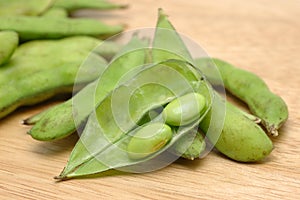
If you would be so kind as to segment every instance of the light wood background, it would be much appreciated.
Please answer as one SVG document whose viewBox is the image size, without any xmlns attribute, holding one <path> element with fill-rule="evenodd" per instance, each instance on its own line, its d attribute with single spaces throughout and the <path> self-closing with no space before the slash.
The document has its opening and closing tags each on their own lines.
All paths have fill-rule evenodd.
<svg viewBox="0 0 300 200">
<path fill-rule="evenodd" d="M 300 199 L 300 102 L 299 98 L 300 72 L 300 0 L 255 0 L 251 1 L 223 0 L 206 1 L 202 0 L 140 0 L 136 1 L 124 0 L 113 0 L 115 2 L 131 4 L 129 8 L 125 10 L 101 13 L 93 11 L 78 12 L 77 16 L 90 16 L 101 18 L 109 24 L 125 23 L 128 30 L 138 28 L 155 26 L 157 15 L 157 8 L 162 7 L 169 16 L 178 31 L 191 38 L 202 46 L 212 56 L 221 58 L 230 62 L 241 68 L 251 71 L 262 77 L 274 92 L 281 96 L 287 102 L 290 113 L 289 119 L 280 132 L 280 136 L 274 140 L 275 149 L 272 153 L 264 162 L 257 164 L 242 164 L 229 160 L 215 152 L 211 152 L 208 156 L 201 160 L 189 161 L 180 160 L 159 171 L 143 174 L 130 174 L 87 179 L 72 180 L 58 183 L 54 181 L 53 176 L 58 175 L 66 163 L 70 152 L 77 139 L 76 135 L 61 141 L 46 143 L 35 141 L 25 132 L 30 128 L 22 125 L 19 121 L 62 100 L 56 99 L 36 106 L 20 109 L 8 117 L 0 121 L 0 199 L 134 199 Z"/>
</svg>

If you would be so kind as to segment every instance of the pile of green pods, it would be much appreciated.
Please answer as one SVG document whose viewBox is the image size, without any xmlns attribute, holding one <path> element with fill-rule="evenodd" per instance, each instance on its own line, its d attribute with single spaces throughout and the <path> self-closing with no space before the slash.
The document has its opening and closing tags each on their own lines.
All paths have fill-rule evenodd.
<svg viewBox="0 0 300 200">
<path fill-rule="evenodd" d="M 84 36 L 77 36 L 78 32 L 66 33 L 62 28 L 61 33 L 55 31 L 47 33 L 47 40 L 34 40 L 44 36 L 44 29 L 42 20 L 55 19 L 50 25 L 69 23 L 65 21 L 69 13 L 79 8 L 98 8 L 95 1 L 77 1 L 58 0 L 54 2 L 48 1 L 40 1 L 40 9 L 34 6 L 13 16 L 8 16 L 0 9 L 6 19 L 7 25 L 3 24 L 0 27 L 19 27 L 14 25 L 20 15 L 24 23 L 37 23 L 37 32 L 33 34 L 27 31 L 27 27 L 7 29 L 12 31 L 0 31 L 0 37 L 7 41 L 6 48 L 0 48 L 1 55 L 0 80 L 1 84 L 9 82 L 8 93 L 0 94 L 0 117 L 4 117 L 20 106 L 32 104 L 59 93 L 70 92 L 75 87 L 76 92 L 72 98 L 24 120 L 24 124 L 33 125 L 28 133 L 32 138 L 42 141 L 51 141 L 65 138 L 76 132 L 80 135 L 66 165 L 56 179 L 63 180 L 79 177 L 89 177 L 111 170 L 118 170 L 139 173 L 155 170 L 170 164 L 180 157 L 191 160 L 205 157 L 213 147 L 230 159 L 239 162 L 259 162 L 268 156 L 274 148 L 269 135 L 277 136 L 279 129 L 288 118 L 288 108 L 282 98 L 272 93 L 263 80 L 254 74 L 237 68 L 222 60 L 209 57 L 193 58 L 182 39 L 161 9 L 160 9 L 153 40 L 134 34 L 128 43 L 121 47 L 113 42 L 99 49 L 93 49 L 100 41 L 92 36 L 96 36 L 92 30 Z M 245 111 L 227 101 L 217 88 L 224 86 L 226 90 L 247 104 L 251 113 Z M 106 2 L 102 9 L 120 8 L 124 6 L 114 6 Z M 18 47 L 18 39 L 26 42 Z M 10 2 L 13 10 L 15 0 Z M 81 65 L 85 57 L 89 58 Z M 212 73 L 216 69 L 218 73 Z"/>
<path fill-rule="evenodd" d="M 125 6 L 113 4 L 102 0 L 95 0 L 91 1 L 81 0 L 72 1 L 66 0 L 30 0 L 26 1 L 20 0 L 0 0 L 0 92 L 0 118 L 4 118 L 19 107 L 26 105 L 32 105 L 48 99 L 57 94 L 64 93 L 72 93 L 73 89 L 78 90 L 98 77 L 106 67 L 107 63 L 120 49 L 120 45 L 114 42 L 103 42 L 100 38 L 106 38 L 116 34 L 123 30 L 123 26 L 113 26 L 107 25 L 95 19 L 79 18 L 69 17 L 73 11 L 84 8 L 105 10 L 123 8 Z M 90 54 L 94 54 L 88 59 L 89 67 L 82 71 L 81 79 L 77 83 L 78 88 L 74 88 L 74 83 L 79 69 L 82 64 Z M 92 52 L 99 44 L 103 44 L 103 49 Z"/>
</svg>

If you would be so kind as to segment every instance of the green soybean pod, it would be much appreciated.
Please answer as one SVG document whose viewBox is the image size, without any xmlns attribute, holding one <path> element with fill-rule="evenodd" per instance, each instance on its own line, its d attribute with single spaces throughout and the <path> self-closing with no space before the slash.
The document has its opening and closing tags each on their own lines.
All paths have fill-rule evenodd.
<svg viewBox="0 0 300 200">
<path fill-rule="evenodd" d="M 5 64 L 0 67 L 0 86 L 13 83 L 23 78 L 39 71 L 44 70 L 51 68 L 58 68 L 63 65 L 67 63 L 73 63 L 73 67 L 79 68 L 81 64 L 86 58 L 89 54 L 91 50 L 101 43 L 101 41 L 95 38 L 86 36 L 73 36 L 75 37 L 70 37 L 59 40 L 39 40 L 27 42 L 20 45 L 15 51 L 9 62 Z"/>
<path fill-rule="evenodd" d="M 116 34 L 122 31 L 124 27 L 117 25 L 113 26 L 104 24 L 98 20 L 93 19 L 81 18 L 72 19 L 68 18 L 55 18 L 45 17 L 23 16 L 2 16 L 0 19 L 0 30 L 12 30 L 18 33 L 21 41 L 35 40 L 40 39 L 57 39 L 65 37 L 75 36 L 82 35 L 105 38 Z"/>
<path fill-rule="evenodd" d="M 197 131 L 197 130 L 194 129 L 192 130 L 177 141 L 174 145 L 175 154 L 176 154 L 182 157 L 183 158 L 190 160 L 194 160 L 195 158 L 199 158 L 206 148 L 206 143 L 204 138 L 202 134 Z"/>
<path fill-rule="evenodd" d="M 127 150 L 128 156 L 132 159 L 139 159 L 144 158 L 156 152 L 166 145 L 171 139 L 172 137 L 172 130 L 168 125 L 161 123 L 151 123 L 144 126 L 137 131 L 131 139 L 128 144 Z"/>
<path fill-rule="evenodd" d="M 106 59 L 106 60 L 111 61 L 118 53 L 122 52 L 122 50 L 124 47 L 124 45 L 122 45 L 116 42 L 108 40 L 106 40 L 98 46 L 94 49 L 93 48 L 93 52 L 100 55 Z"/>
<path fill-rule="evenodd" d="M 206 106 L 206 101 L 204 96 L 198 93 L 190 93 L 183 96 L 179 97 L 171 102 L 164 108 L 163 112 L 163 116 L 166 121 L 167 124 L 174 126 L 182 126 L 190 123 L 200 118 L 201 114 L 205 108 Z"/>
<path fill-rule="evenodd" d="M 92 37 L 78 36 L 77 37 L 67 38 L 61 40 L 47 41 L 49 40 L 27 42 L 18 47 L 11 59 L 11 61 L 0 68 L 0 118 L 4 117 L 22 105 L 31 105 L 44 100 L 56 94 L 61 93 L 72 92 L 75 79 L 79 68 L 82 62 L 90 53 L 90 52 L 100 41 Z M 84 85 L 96 79 L 101 71 L 103 71 L 107 63 L 102 57 L 96 54 L 91 54 L 92 55 L 88 66 L 85 71 L 82 71 L 82 75 L 78 82 Z"/>
<path fill-rule="evenodd" d="M 35 73 L 30 76 L 26 76 L 18 80 L 7 86 L 1 86 L 0 89 L 1 90 L 0 95 L 1 100 L 0 105 L 0 118 L 5 116 L 12 112 L 17 108 L 21 106 L 28 105 L 33 105 L 37 103 L 41 102 L 57 94 L 66 93 L 71 93 L 73 89 L 74 80 L 77 74 L 78 68 L 74 67 L 78 63 L 67 63 L 58 68 L 49 69 L 40 71 Z M 81 84 L 86 84 L 91 81 L 95 79 L 101 70 L 100 66 L 98 71 L 95 71 L 94 66 L 91 66 L 90 70 L 88 70 L 82 75 Z M 98 56 L 99 58 L 97 61 L 99 66 L 102 65 L 106 65 L 106 61 L 102 58 Z"/>
<path fill-rule="evenodd" d="M 12 31 L 0 31 L 0 67 L 3 63 L 4 64 L 9 61 L 9 60 L 13 54 L 18 45 L 19 42 L 18 35 L 16 32 Z"/>
<path fill-rule="evenodd" d="M 25 125 L 32 125 L 36 123 L 40 120 L 41 120 L 41 119 L 48 111 L 48 109 L 45 110 L 40 112 L 23 120 L 22 123 Z"/>
<path fill-rule="evenodd" d="M 128 6 L 124 5 L 120 5 L 109 2 L 105 0 L 56 0 L 53 6 L 63 8 L 69 11 L 73 11 L 79 9 L 96 9 L 105 10 L 112 9 L 125 8 Z"/>
<path fill-rule="evenodd" d="M 226 89 L 235 96 L 245 102 L 248 106 L 251 112 L 262 120 L 262 123 L 270 134 L 274 136 L 278 136 L 278 130 L 285 122 L 288 118 L 288 108 L 286 104 L 283 99 L 279 96 L 270 91 L 270 90 L 264 81 L 256 75 L 250 72 L 240 69 L 239 69 L 228 63 L 219 59 L 212 58 L 201 58 L 196 61 L 199 67 L 209 68 L 210 65 L 216 65 L 220 72 L 224 82 Z"/>
<path fill-rule="evenodd" d="M 21 0 L 0 0 L 0 16 L 15 16 L 19 15 L 32 16 L 36 16 L 41 14 L 45 11 L 52 5 L 55 0 L 25 0 L 27 1 Z"/>
<path fill-rule="evenodd" d="M 165 150 L 172 145 L 192 128 L 199 124 L 200 119 L 188 125 L 183 128 L 177 129 L 171 140 L 163 148 L 152 154 L 144 158 L 138 159 L 131 159 L 128 155 L 127 150 L 128 144 L 133 136 L 132 131 L 143 116 L 151 110 L 170 102 L 178 94 L 184 94 L 194 90 L 205 95 L 206 99 L 210 98 L 210 93 L 205 81 L 200 79 L 197 75 L 186 69 L 190 66 L 186 62 L 180 61 L 167 61 L 151 66 L 146 66 L 133 77 L 110 93 L 98 106 L 95 112 L 90 115 L 79 141 L 77 143 L 72 152 L 67 165 L 61 174 L 56 178 L 61 179 L 69 178 L 98 173 L 109 169 L 134 165 L 138 163 L 142 163 Z M 163 122 L 161 115 L 152 122 Z M 200 84 L 191 84 L 198 80 Z M 162 79 L 168 75 L 169 79 Z"/>
<path fill-rule="evenodd" d="M 206 135 L 218 151 L 236 161 L 245 162 L 255 162 L 260 161 L 270 154 L 273 149 L 273 145 L 270 139 L 259 125 L 254 122 L 246 116 L 241 112 L 234 109 L 226 104 L 226 114 L 224 124 L 219 124 L 219 126 L 224 126 L 220 135 L 217 134 L 213 131 Z M 211 122 L 211 113 L 209 113 L 199 125 L 200 129 L 206 133 L 211 123 L 219 123 L 217 122 Z M 219 95 L 216 95 L 216 106 L 211 109 L 215 109 L 216 115 L 218 115 L 218 106 L 221 106 L 223 101 Z"/>
<path fill-rule="evenodd" d="M 46 17 L 61 18 L 66 18 L 68 17 L 68 13 L 67 10 L 63 9 L 65 8 L 54 7 L 49 9 L 44 13 L 43 13 L 42 17 Z"/>
<path fill-rule="evenodd" d="M 102 101 L 110 91 L 116 87 L 120 78 L 126 74 L 127 72 L 136 68 L 144 63 L 146 53 L 144 48 L 147 46 L 147 42 L 139 39 L 138 37 L 134 36 L 121 50 L 116 56 L 116 57 L 105 69 L 100 78 L 89 84 L 69 100 L 63 103 L 49 109 L 42 117 L 31 129 L 28 133 L 35 139 L 44 141 L 57 140 L 68 136 L 76 131 L 76 124 L 78 125 L 84 122 L 88 116 L 94 109 L 98 103 Z M 74 122 L 73 109 L 79 109 L 78 114 Z M 96 54 L 101 50 L 97 48 Z M 90 102 L 94 100 L 95 98 L 95 102 Z"/>
</svg>

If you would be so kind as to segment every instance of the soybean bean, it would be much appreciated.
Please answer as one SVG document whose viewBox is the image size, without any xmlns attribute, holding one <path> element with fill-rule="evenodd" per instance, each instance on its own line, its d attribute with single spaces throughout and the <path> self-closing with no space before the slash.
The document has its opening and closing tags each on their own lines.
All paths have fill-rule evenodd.
<svg viewBox="0 0 300 200">
<path fill-rule="evenodd" d="M 237 111 L 237 108 L 232 110 L 232 107 L 226 104 L 226 114 L 224 123 L 222 131 L 220 135 L 216 132 L 213 131 L 206 135 L 214 145 L 215 144 L 216 149 L 225 155 L 234 160 L 242 162 L 255 162 L 259 161 L 263 159 L 270 154 L 273 149 L 273 145 L 271 140 L 269 138 L 265 133 L 261 127 L 247 117 L 241 112 Z M 217 122 L 211 122 L 210 117 L 212 116 L 210 112 L 199 125 L 201 129 L 206 133 L 211 123 L 217 124 Z M 216 103 L 211 110 L 215 110 L 217 116 L 219 111 L 218 107 L 222 106 L 223 102 L 220 96 L 216 94 Z M 222 126 L 222 124 L 218 124 L 217 126 Z"/>
<path fill-rule="evenodd" d="M 62 18 L 38 17 L 28 16 L 24 16 L 20 17 L 16 16 L 4 16 L 0 18 L 0 30 L 12 30 L 18 33 L 21 41 L 41 39 L 57 39 L 65 37 L 73 36 L 82 35 L 105 38 L 109 37 L 122 31 L 123 27 L 118 25 L 114 26 L 107 25 L 98 21 L 100 20 L 77 18 L 78 19 Z"/>
<path fill-rule="evenodd" d="M 0 31 L 0 66 L 8 61 L 14 52 L 18 45 L 18 41 L 19 41 L 17 32 L 12 31 Z"/>
<path fill-rule="evenodd" d="M 264 81 L 256 75 L 250 72 L 240 69 L 239 69 L 228 63 L 219 59 L 202 58 L 197 61 L 199 66 L 208 67 L 208 69 L 210 65 L 216 65 L 220 72 L 227 90 L 237 97 L 246 102 L 251 112 L 262 120 L 262 123 L 270 134 L 274 136 L 278 136 L 278 130 L 285 122 L 288 118 L 288 108 L 286 104 L 283 99 L 279 96 L 270 91 L 270 90 Z"/>
<path fill-rule="evenodd" d="M 132 159 L 139 159 L 144 158 L 150 155 L 159 150 L 163 147 L 171 140 L 172 136 L 172 132 L 171 128 L 167 125 L 160 123 L 151 123 L 146 125 L 137 131 L 131 139 L 128 144 L 127 150 L 128 156 Z"/>
<path fill-rule="evenodd" d="M 25 0 L 27 1 L 21 0 L 0 0 L 0 16 L 26 15 L 29 16 L 36 16 L 41 14 L 45 11 L 51 6 L 54 1 L 55 0 Z M 0 22 L 3 23 L 3 21 Z"/>
<path fill-rule="evenodd" d="M 202 94 L 195 93 L 190 93 L 176 99 L 171 102 L 164 108 L 163 112 L 164 120 L 165 118 L 167 124 L 174 126 L 182 126 L 190 123 L 200 118 L 200 116 L 206 106 L 206 101 Z"/>
</svg>

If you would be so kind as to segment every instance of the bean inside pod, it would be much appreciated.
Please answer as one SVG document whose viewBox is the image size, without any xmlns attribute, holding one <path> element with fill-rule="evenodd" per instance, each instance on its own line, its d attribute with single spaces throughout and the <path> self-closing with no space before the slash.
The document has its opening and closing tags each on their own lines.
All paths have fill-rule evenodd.
<svg viewBox="0 0 300 200">
<path fill-rule="evenodd" d="M 179 126 L 186 125 L 200 118 L 201 114 L 206 106 L 206 101 L 204 96 L 198 93 L 189 93 L 187 94 L 182 96 L 172 101 L 164 108 L 163 112 L 163 116 L 166 121 L 167 124 L 175 126 Z"/>
<path fill-rule="evenodd" d="M 159 150 L 163 147 L 169 142 L 172 137 L 172 132 L 171 128 L 167 125 L 162 123 L 151 123 L 146 125 L 137 131 L 135 135 L 133 136 L 128 144 L 127 150 L 128 152 L 128 156 L 132 159 L 140 159 L 146 157 L 155 152 Z"/>
</svg>

